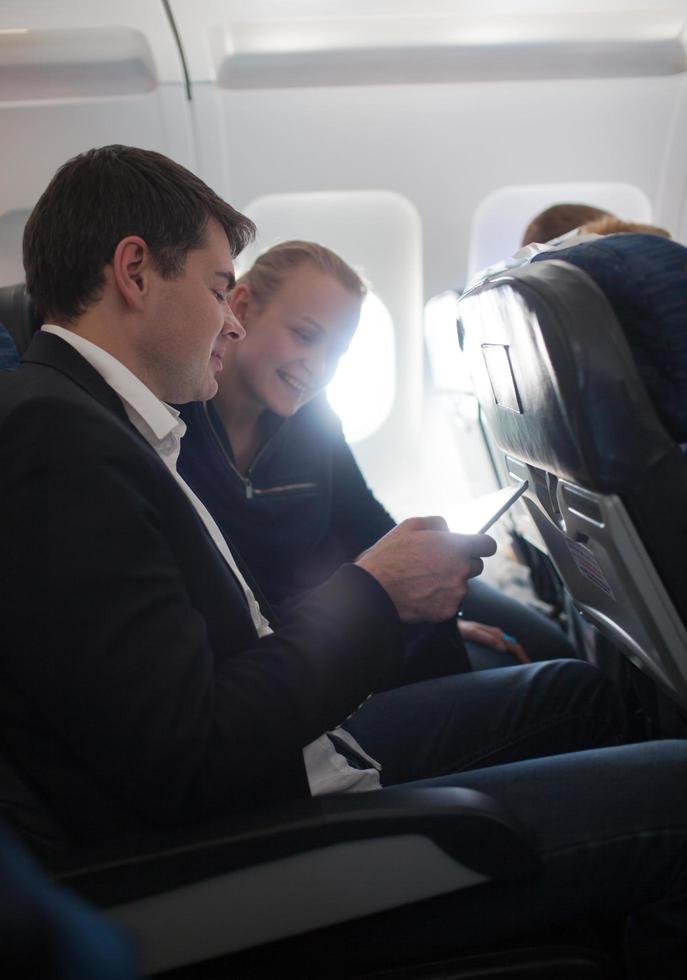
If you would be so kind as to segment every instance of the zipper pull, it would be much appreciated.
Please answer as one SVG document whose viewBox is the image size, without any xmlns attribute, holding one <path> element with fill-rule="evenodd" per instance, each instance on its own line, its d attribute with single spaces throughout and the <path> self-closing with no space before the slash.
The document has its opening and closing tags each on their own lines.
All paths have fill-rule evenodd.
<svg viewBox="0 0 687 980">
<path fill-rule="evenodd" d="M 253 487 L 251 481 L 247 479 L 244 479 L 245 485 L 246 499 L 251 500 L 253 497 Z"/>
</svg>

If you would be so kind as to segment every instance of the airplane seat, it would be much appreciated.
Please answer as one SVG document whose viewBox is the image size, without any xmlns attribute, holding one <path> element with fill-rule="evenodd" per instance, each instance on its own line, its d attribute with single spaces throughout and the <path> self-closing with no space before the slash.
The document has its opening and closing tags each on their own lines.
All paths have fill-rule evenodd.
<svg viewBox="0 0 687 980">
<path fill-rule="evenodd" d="M 301 970 L 304 961 L 332 976 L 365 978 L 404 977 L 469 980 L 485 977 L 526 980 L 548 970 L 559 977 L 620 980 L 616 952 L 604 932 L 590 932 L 588 925 L 523 938 L 522 942 L 462 950 L 454 956 L 439 958 L 421 949 L 409 975 L 407 964 L 385 963 L 374 940 L 377 914 L 490 881 L 537 875 L 540 862 L 527 841 L 493 799 L 472 790 L 446 788 L 317 797 L 267 813 L 243 814 L 205 824 L 94 844 L 75 844 L 53 820 L 46 806 L 0 757 L 0 814 L 39 860 L 52 880 L 113 920 L 137 941 L 146 976 L 214 980 L 234 975 L 269 976 Z M 345 967 L 345 956 L 331 963 L 332 944 L 353 949 L 365 928 L 366 947 L 375 949 L 374 963 Z"/>
<path fill-rule="evenodd" d="M 19 356 L 13 339 L 9 332 L 0 320 L 0 370 L 13 370 L 19 365 Z"/>
<path fill-rule="evenodd" d="M 0 287 L 0 326 L 4 328 L 0 333 L 0 368 L 16 366 L 19 358 L 27 348 L 33 335 L 40 326 L 40 320 L 30 297 L 26 291 L 24 283 L 17 283 L 7 286 Z"/>
<path fill-rule="evenodd" d="M 388 796 L 382 793 L 348 794 L 307 800 L 277 812 L 240 815 L 206 825 L 161 831 L 142 838 L 83 845 L 72 841 L 13 760 L 4 759 L 0 751 L 0 813 L 53 878 L 103 910 L 138 939 L 147 975 L 227 977 L 242 956 L 258 956 L 265 965 L 265 975 L 286 971 L 290 943 L 294 943 L 294 961 L 302 963 L 302 942 L 307 952 L 332 929 L 348 928 L 354 943 L 357 925 L 378 913 L 488 881 L 537 874 L 540 862 L 530 845 L 493 799 L 467 789 L 410 790 Z M 559 976 L 587 976 L 592 980 L 617 976 L 604 948 L 581 946 L 573 932 L 562 937 L 531 937 L 535 943 L 463 953 L 450 964 L 451 978 L 502 977 L 524 980 L 544 965 L 555 964 Z M 22 284 L 0 289 L 0 317 L 21 353 L 39 325 Z M 446 977 L 447 965 L 415 966 L 413 976 Z"/>
<path fill-rule="evenodd" d="M 331 961 L 332 935 L 354 945 L 361 922 L 374 937 L 374 915 L 489 881 L 537 875 L 540 862 L 524 837 L 492 799 L 473 790 L 442 788 L 385 793 L 345 794 L 302 801 L 276 812 L 239 815 L 199 826 L 160 831 L 141 838 L 76 845 L 63 838 L 61 847 L 37 835 L 35 814 L 27 824 L 14 808 L 11 820 L 54 881 L 105 913 L 137 940 L 146 976 L 215 980 L 233 975 L 272 976 L 318 962 L 331 976 L 379 978 L 406 974 L 407 964 L 385 964 L 377 948 L 372 970 L 356 964 L 350 971 Z M 449 959 L 422 956 L 414 963 L 412 976 L 464 980 L 481 977 L 528 980 L 546 967 L 562 977 L 614 980 L 621 977 L 605 936 L 595 934 L 592 946 L 585 925 L 580 939 L 575 930 L 530 937 L 520 943 L 462 951 Z"/>
<path fill-rule="evenodd" d="M 497 445 L 504 452 L 511 481 L 529 480 L 524 501 L 570 594 L 582 614 L 608 637 L 678 705 L 687 706 L 687 461 L 678 441 L 684 438 L 687 350 L 683 313 L 687 296 L 687 248 L 652 235 L 620 235 L 601 238 L 555 253 L 541 253 L 533 263 L 487 276 L 465 292 L 459 306 L 475 390 Z"/>
</svg>

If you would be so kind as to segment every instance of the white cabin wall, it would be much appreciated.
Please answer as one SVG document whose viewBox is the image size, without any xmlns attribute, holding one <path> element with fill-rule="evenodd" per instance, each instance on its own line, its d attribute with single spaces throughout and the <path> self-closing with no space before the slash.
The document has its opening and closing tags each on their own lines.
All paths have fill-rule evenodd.
<svg viewBox="0 0 687 980">
<path fill-rule="evenodd" d="M 662 148 L 663 156 L 661 171 L 658 178 L 658 190 L 655 205 L 655 221 L 671 230 L 678 241 L 687 244 L 687 170 L 684 163 L 687 158 L 687 80 L 681 75 L 679 95 L 675 102 L 670 134 Z"/>
<path fill-rule="evenodd" d="M 485 196 L 503 185 L 573 181 L 620 181 L 636 185 L 664 211 L 677 210 L 678 202 L 662 197 L 660 180 L 673 133 L 673 119 L 684 84 L 680 76 L 663 78 L 366 87 L 218 92 L 218 107 L 231 165 L 225 180 L 238 207 L 262 194 L 317 190 L 390 189 L 406 197 L 417 208 L 423 224 L 425 297 L 463 283 L 467 264 L 470 224 L 476 207 Z M 674 194 L 684 193 L 684 175 Z"/>
<path fill-rule="evenodd" d="M 115 5 L 76 0 L 66 3 L 6 0 L 0 6 L 0 217 L 0 286 L 22 279 L 21 238 L 25 219 L 57 168 L 73 155 L 100 144 L 123 143 L 159 150 L 195 170 L 196 162 L 190 111 L 180 57 L 169 22 L 160 0 L 121 0 Z"/>
</svg>

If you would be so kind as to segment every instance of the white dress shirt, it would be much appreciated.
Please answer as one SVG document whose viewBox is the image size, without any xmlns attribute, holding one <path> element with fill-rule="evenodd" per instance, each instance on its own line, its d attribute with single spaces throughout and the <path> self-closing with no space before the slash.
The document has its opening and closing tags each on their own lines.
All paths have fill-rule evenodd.
<svg viewBox="0 0 687 980">
<path fill-rule="evenodd" d="M 273 633 L 269 623 L 262 613 L 253 593 L 245 581 L 217 524 L 203 503 L 178 473 L 176 465 L 180 450 L 180 441 L 187 428 L 177 411 L 159 399 L 141 380 L 119 361 L 97 345 L 69 330 L 53 324 L 45 324 L 42 329 L 61 338 L 76 350 L 103 378 L 119 397 L 131 423 L 156 452 L 192 504 L 218 550 L 244 590 L 251 616 L 259 638 Z M 380 788 L 379 773 L 382 767 L 364 751 L 349 732 L 339 726 L 331 734 L 369 764 L 369 768 L 354 768 L 336 748 L 326 733 L 302 749 L 310 791 L 313 796 L 328 793 L 362 791 Z"/>
</svg>

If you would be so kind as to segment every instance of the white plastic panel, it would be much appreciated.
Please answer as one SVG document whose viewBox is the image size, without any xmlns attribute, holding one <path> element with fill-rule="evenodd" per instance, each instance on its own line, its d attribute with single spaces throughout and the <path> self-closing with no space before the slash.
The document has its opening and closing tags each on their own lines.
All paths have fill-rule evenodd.
<svg viewBox="0 0 687 980">
<path fill-rule="evenodd" d="M 151 50 L 144 35 L 140 31 L 127 28 L 83 28 L 43 30 L 31 30 L 27 28 L 0 34 L 0 89 L 3 101 L 29 101 L 131 94 L 152 91 L 157 85 L 157 76 Z"/>
<path fill-rule="evenodd" d="M 687 80 L 681 86 L 679 99 L 676 100 L 661 173 L 659 179 L 659 185 L 655 209 L 656 220 L 660 225 L 670 228 L 676 238 L 683 243 L 687 243 L 687 182 L 684 163 L 687 153 Z"/>
<path fill-rule="evenodd" d="M 93 146 L 119 142 L 159 150 L 195 169 L 191 119 L 181 62 L 171 26 L 160 0 L 123 0 L 115 6 L 76 0 L 68 3 L 4 0 L 0 12 L 0 170 L 3 176 L 0 185 L 0 285 L 18 280 L 21 269 L 21 237 L 25 218 L 57 168 L 70 157 Z"/>
<path fill-rule="evenodd" d="M 666 78 L 543 83 L 539 82 L 319 88 L 233 91 L 195 85 L 204 95 L 203 125 L 198 127 L 200 173 L 240 207 L 264 193 L 295 193 L 309 190 L 387 188 L 411 200 L 421 216 L 424 233 L 425 297 L 466 283 L 468 236 L 475 209 L 488 194 L 507 184 L 586 183 L 625 183 L 639 188 L 653 205 L 659 194 L 665 159 L 673 154 L 674 113 L 682 88 L 681 75 Z M 223 155 L 227 165 L 222 175 L 217 174 Z"/>
<path fill-rule="evenodd" d="M 662 3 L 658 12 L 651 3 L 606 2 L 601 9 L 569 0 L 522 0 L 516 6 L 509 0 L 415 3 L 398 3 L 387 0 L 316 3 L 305 0 L 290 0 L 289 4 L 250 0 L 200 0 L 194 4 L 173 0 L 171 8 L 183 34 L 192 77 L 197 81 L 217 81 L 226 88 L 336 84 L 384 83 L 392 72 L 397 82 L 532 78 L 599 77 L 670 74 L 685 70 L 685 51 L 681 35 L 686 17 L 684 2 Z M 209 28 L 204 32 L 196 29 L 199 20 Z"/>
<path fill-rule="evenodd" d="M 453 859 L 427 838 L 414 835 L 398 835 L 336 844 L 243 869 L 109 909 L 111 916 L 139 939 L 145 972 L 160 972 L 217 957 L 228 953 L 477 885 L 490 879 Z"/>
<path fill-rule="evenodd" d="M 87 0 L 3 0 L 0 10 L 0 52 L 5 42 L 20 34 L 28 34 L 29 38 L 36 37 L 42 45 L 49 41 L 48 35 L 59 36 L 59 32 L 89 31 L 99 36 L 104 47 L 96 60 L 111 60 L 100 57 L 103 51 L 119 51 L 120 56 L 123 50 L 122 41 L 128 35 L 139 34 L 150 53 L 157 82 L 161 84 L 176 83 L 181 77 L 179 54 L 162 3 L 158 0 L 120 0 L 115 4 L 98 3 Z M 86 61 L 93 60 L 93 52 L 86 50 L 76 56 Z M 60 61 L 59 50 L 55 48 L 51 56 Z"/>
</svg>

